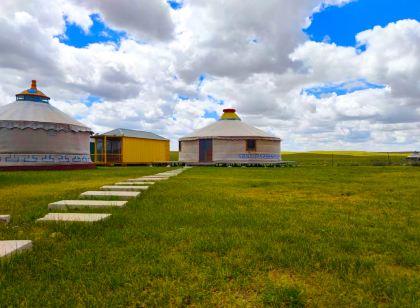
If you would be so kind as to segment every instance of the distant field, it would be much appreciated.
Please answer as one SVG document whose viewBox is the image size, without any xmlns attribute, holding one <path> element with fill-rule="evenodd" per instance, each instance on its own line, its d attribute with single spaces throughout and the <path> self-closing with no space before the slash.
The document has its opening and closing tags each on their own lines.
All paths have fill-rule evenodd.
<svg viewBox="0 0 420 308">
<path fill-rule="evenodd" d="M 342 152 L 337 151 L 335 152 L 316 152 L 298 153 L 288 152 L 282 153 L 282 159 L 295 161 L 302 166 L 375 166 L 398 165 L 407 165 L 406 157 L 410 154 L 408 153 L 386 153 L 364 152 L 352 152 L 348 151 Z"/>
<path fill-rule="evenodd" d="M 177 151 L 171 151 L 170 154 L 170 160 L 173 161 L 178 161 L 179 159 L 179 152 Z"/>
<path fill-rule="evenodd" d="M 367 306 L 420 307 L 420 168 L 408 166 L 388 165 L 365 165 L 372 157 L 349 166 L 349 155 L 337 155 L 334 167 L 327 163 L 329 154 L 286 154 L 285 159 L 298 160 L 301 164 L 295 168 L 230 168 L 196 167 L 175 178 L 157 184 L 125 208 L 107 211 L 113 214 L 110 220 L 92 225 L 34 223 L 35 219 L 46 214 L 48 202 L 69 198 L 76 198 L 80 192 L 132 177 L 170 169 L 145 167 L 105 168 L 82 171 L 0 173 L 0 213 L 11 213 L 14 221 L 8 226 L 0 224 L 0 239 L 34 239 L 34 250 L 0 262 L 0 306 L 251 306 L 332 307 Z"/>
<path fill-rule="evenodd" d="M 387 153 L 375 152 L 353 151 L 316 151 L 312 152 L 282 152 L 282 159 L 285 160 L 295 161 L 302 166 L 347 166 L 368 166 L 391 165 L 403 165 L 407 164 L 406 158 L 410 153 Z M 179 156 L 177 151 L 171 151 L 171 161 L 177 161 Z"/>
<path fill-rule="evenodd" d="M 336 155 L 340 155 L 361 156 L 387 156 L 388 154 L 391 156 L 401 156 L 405 157 L 410 154 L 412 153 L 408 152 L 376 152 L 356 151 L 311 151 L 309 152 L 281 152 L 284 154 L 312 154 L 329 155 L 333 154 Z"/>
</svg>

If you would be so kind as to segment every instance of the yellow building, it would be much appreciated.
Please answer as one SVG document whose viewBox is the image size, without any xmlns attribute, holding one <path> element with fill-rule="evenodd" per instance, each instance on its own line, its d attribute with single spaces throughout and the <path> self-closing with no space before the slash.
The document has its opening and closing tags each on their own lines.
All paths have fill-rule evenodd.
<svg viewBox="0 0 420 308">
<path fill-rule="evenodd" d="M 169 161 L 170 149 L 169 140 L 153 133 L 149 132 L 126 129 L 116 129 L 106 133 L 94 135 L 93 137 L 95 141 L 94 146 L 94 162 L 97 164 L 103 164 L 107 165 L 118 164 L 124 165 L 133 164 L 149 164 L 155 162 L 160 162 Z"/>
</svg>

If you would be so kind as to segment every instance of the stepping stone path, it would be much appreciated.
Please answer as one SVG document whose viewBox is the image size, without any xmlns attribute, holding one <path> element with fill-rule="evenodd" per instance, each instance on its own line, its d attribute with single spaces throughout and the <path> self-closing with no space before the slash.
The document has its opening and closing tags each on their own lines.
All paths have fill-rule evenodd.
<svg viewBox="0 0 420 308">
<path fill-rule="evenodd" d="M 0 222 L 9 223 L 10 221 L 10 215 L 0 215 Z"/>
<path fill-rule="evenodd" d="M 80 208 L 101 208 L 118 207 L 122 207 L 126 205 L 128 201 L 119 201 L 85 200 L 63 200 L 58 202 L 50 203 L 48 206 L 49 209 L 64 209 L 71 208 L 69 209 Z"/>
<path fill-rule="evenodd" d="M 44 216 L 44 217 L 37 220 L 38 221 L 61 221 L 82 222 L 94 222 L 98 221 L 103 220 L 110 217 L 112 215 L 110 214 L 102 214 L 80 213 L 48 213 L 48 214 Z"/>
<path fill-rule="evenodd" d="M 32 241 L 28 240 L 6 240 L 4 241 L 0 241 L 0 257 L 5 257 L 24 250 L 29 249 L 32 247 Z"/>
<path fill-rule="evenodd" d="M 129 179 L 126 181 L 133 182 L 148 181 L 156 181 L 167 180 L 167 178 L 138 178 L 134 179 Z"/>
<path fill-rule="evenodd" d="M 169 176 L 149 176 L 151 177 L 146 176 L 141 179 L 150 180 L 148 179 L 153 180 L 160 180 L 158 179 L 166 180 L 170 178 Z"/>
<path fill-rule="evenodd" d="M 134 186 L 136 185 L 128 186 L 121 186 L 115 185 L 117 186 L 103 186 L 102 185 L 101 190 L 110 191 L 131 191 L 146 190 L 150 187 L 146 186 Z"/>
<path fill-rule="evenodd" d="M 184 168 L 160 173 L 153 175 L 145 176 L 134 179 L 129 179 L 124 182 L 120 182 L 113 185 L 101 187 L 102 191 L 88 191 L 81 194 L 79 198 L 93 198 L 106 197 L 124 199 L 129 199 L 138 197 L 141 193 L 136 190 L 148 190 L 148 185 L 152 185 L 158 181 L 166 180 L 181 173 L 190 167 L 185 166 Z M 86 200 L 62 200 L 48 204 L 48 209 L 95 208 L 104 208 L 115 207 L 120 208 L 126 205 L 128 201 Z M 109 218 L 112 215 L 108 213 L 49 213 L 36 221 L 51 221 L 60 222 L 64 221 L 69 222 L 95 222 Z M 28 240 L 8 240 L 4 241 L 0 241 L 0 257 L 10 256 L 12 254 L 32 247 L 32 241 Z M 10 215 L 0 215 L 0 221 L 10 222 Z"/>
<path fill-rule="evenodd" d="M 130 185 L 152 185 L 156 183 L 153 182 L 120 182 L 113 184 L 116 185 L 127 186 Z"/>
<path fill-rule="evenodd" d="M 83 193 L 79 196 L 82 198 L 88 198 L 109 197 L 116 197 L 120 199 L 125 199 L 125 200 L 133 198 L 136 198 L 139 194 L 140 196 L 140 192 L 126 191 L 88 191 Z"/>
</svg>

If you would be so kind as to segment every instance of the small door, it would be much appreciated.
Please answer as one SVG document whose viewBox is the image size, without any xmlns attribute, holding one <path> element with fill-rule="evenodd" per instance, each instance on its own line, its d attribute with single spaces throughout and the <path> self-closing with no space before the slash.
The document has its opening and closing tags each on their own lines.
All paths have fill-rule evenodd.
<svg viewBox="0 0 420 308">
<path fill-rule="evenodd" d="M 96 155 L 95 162 L 104 162 L 104 153 L 103 144 L 104 140 L 99 138 L 97 138 L 95 139 L 96 147 Z"/>
<path fill-rule="evenodd" d="M 121 161 L 121 139 L 107 139 L 107 145 L 106 143 L 107 150 L 106 148 L 107 154 L 107 162 L 120 163 Z"/>
<path fill-rule="evenodd" d="M 202 162 L 211 162 L 212 160 L 213 148 L 213 144 L 212 139 L 200 139 L 199 142 L 199 161 Z"/>
</svg>

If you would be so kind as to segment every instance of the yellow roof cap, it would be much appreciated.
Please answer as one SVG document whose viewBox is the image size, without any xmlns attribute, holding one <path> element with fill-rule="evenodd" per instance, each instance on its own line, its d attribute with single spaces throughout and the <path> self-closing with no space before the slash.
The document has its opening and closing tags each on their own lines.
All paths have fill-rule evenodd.
<svg viewBox="0 0 420 308">
<path fill-rule="evenodd" d="M 220 119 L 221 120 L 241 120 L 237 114 L 236 115 L 236 110 L 232 108 L 226 108 L 228 109 L 223 109 L 223 113 L 224 112 Z"/>
</svg>

